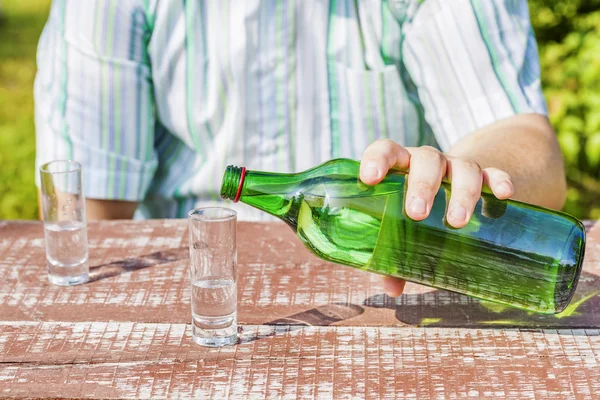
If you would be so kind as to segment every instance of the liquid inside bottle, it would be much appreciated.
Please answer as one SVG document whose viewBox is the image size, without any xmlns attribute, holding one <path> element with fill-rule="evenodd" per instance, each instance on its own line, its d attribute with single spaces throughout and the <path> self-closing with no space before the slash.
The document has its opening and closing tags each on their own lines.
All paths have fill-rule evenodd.
<svg viewBox="0 0 600 400">
<path fill-rule="evenodd" d="M 490 194 L 483 194 L 467 226 L 456 230 L 445 222 L 445 215 L 450 186 L 444 184 L 436 196 L 430 215 L 424 221 L 416 222 L 407 217 L 404 209 L 405 175 L 391 172 L 379 185 L 367 186 L 358 179 L 359 162 L 348 160 L 334 160 L 323 166 L 298 174 L 279 175 L 248 171 L 239 200 L 277 216 L 288 223 L 307 247 L 318 256 L 329 261 L 460 293 L 541 313 L 556 313 L 564 309 L 572 297 L 580 272 L 585 237 L 583 227 L 579 221 L 565 214 L 514 201 L 500 201 Z"/>
</svg>

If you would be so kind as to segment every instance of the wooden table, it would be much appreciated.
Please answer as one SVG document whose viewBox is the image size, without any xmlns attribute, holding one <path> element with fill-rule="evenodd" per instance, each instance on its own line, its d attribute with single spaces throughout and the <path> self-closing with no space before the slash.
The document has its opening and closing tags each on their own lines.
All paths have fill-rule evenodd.
<svg viewBox="0 0 600 400">
<path fill-rule="evenodd" d="M 373 274 L 323 262 L 306 251 L 290 229 L 282 224 L 239 223 L 239 320 L 242 328 L 240 345 L 212 350 L 193 344 L 190 334 L 187 222 L 182 220 L 89 223 L 92 282 L 74 287 L 56 287 L 47 282 L 42 224 L 35 222 L 0 222 L 0 397 L 61 398 L 327 398 L 600 398 L 600 224 L 587 223 L 588 239 L 584 269 L 572 306 L 560 316 L 531 315 L 512 309 L 485 304 L 460 295 L 409 284 L 404 295 L 396 299 L 384 296 L 380 279 Z"/>
</svg>

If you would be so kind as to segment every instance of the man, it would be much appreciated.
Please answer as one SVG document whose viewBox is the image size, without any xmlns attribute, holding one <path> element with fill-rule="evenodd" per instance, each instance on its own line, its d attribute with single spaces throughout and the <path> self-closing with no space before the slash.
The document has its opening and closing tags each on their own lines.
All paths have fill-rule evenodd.
<svg viewBox="0 0 600 400">
<path fill-rule="evenodd" d="M 484 185 L 502 200 L 509 197 L 557 209 L 562 207 L 566 189 L 562 160 L 555 134 L 545 115 L 547 110 L 540 86 L 537 46 L 530 24 L 526 1 L 450 0 L 331 0 L 273 1 L 145 0 L 77 1 L 55 0 L 38 49 L 39 71 L 36 82 L 37 165 L 50 159 L 71 158 L 83 162 L 88 218 L 183 217 L 190 208 L 216 203 L 222 174 L 227 164 L 243 165 L 253 170 L 300 171 L 337 157 L 361 158 L 361 179 L 368 184 L 377 184 L 391 167 L 410 169 L 406 207 L 408 216 L 418 221 L 426 218 L 443 177 L 453 182 L 447 221 L 458 229 L 467 223 Z M 385 288 L 390 295 L 400 295 L 404 282 L 386 279 Z M 244 205 L 236 205 L 240 218 L 257 219 L 263 216 Z"/>
</svg>

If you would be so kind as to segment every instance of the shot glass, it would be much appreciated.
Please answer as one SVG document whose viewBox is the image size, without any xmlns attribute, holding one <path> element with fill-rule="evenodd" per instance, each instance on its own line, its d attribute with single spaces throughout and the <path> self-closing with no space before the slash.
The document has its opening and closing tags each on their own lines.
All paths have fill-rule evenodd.
<svg viewBox="0 0 600 400">
<path fill-rule="evenodd" d="M 237 260 L 236 231 L 237 213 L 231 209 L 215 207 L 209 207 L 191 210 L 188 215 L 189 235 L 192 326 L 193 340 L 200 345 L 214 347 L 231 345 L 237 342 Z"/>
<path fill-rule="evenodd" d="M 53 284 L 64 286 L 78 285 L 87 281 L 89 272 L 88 257 L 88 244 L 85 211 L 85 201 L 82 189 L 82 167 L 77 161 L 59 160 L 46 163 L 40 167 L 42 202 L 46 248 L 46 256 L 48 264 L 48 279 Z"/>
</svg>

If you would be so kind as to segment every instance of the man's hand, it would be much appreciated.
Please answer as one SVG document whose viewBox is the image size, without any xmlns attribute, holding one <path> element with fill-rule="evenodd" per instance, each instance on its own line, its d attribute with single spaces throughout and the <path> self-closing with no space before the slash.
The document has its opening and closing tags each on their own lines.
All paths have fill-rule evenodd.
<svg viewBox="0 0 600 400">
<path fill-rule="evenodd" d="M 438 191 L 443 179 L 451 183 L 451 195 L 447 209 L 447 222 L 455 228 L 461 228 L 467 224 L 480 197 L 483 186 L 487 186 L 498 199 L 507 199 L 515 193 L 513 183 L 508 173 L 493 167 L 482 169 L 476 161 L 468 158 L 449 156 L 432 147 L 405 148 L 390 140 L 380 140 L 371 144 L 365 151 L 361 162 L 360 177 L 363 182 L 370 185 L 378 184 L 390 169 L 409 171 L 405 207 L 407 215 L 415 221 L 424 220 L 430 213 L 434 198 Z M 384 289 L 389 296 L 399 296 L 404 289 L 405 281 L 398 279 L 385 277 L 384 282 Z"/>
<path fill-rule="evenodd" d="M 369 146 L 365 152 L 361 164 L 361 180 L 368 184 L 374 184 L 382 180 L 389 169 L 394 168 L 408 171 L 408 192 L 406 196 L 406 210 L 409 217 L 415 220 L 423 220 L 428 216 L 434 196 L 444 178 L 451 182 L 451 197 L 448 207 L 447 222 L 453 226 L 459 228 L 466 225 L 480 196 L 482 186 L 487 186 L 495 196 L 501 199 L 509 198 L 553 209 L 561 209 L 566 197 L 566 182 L 562 155 L 556 134 L 547 117 L 537 114 L 519 114 L 492 123 L 475 131 L 456 142 L 446 155 L 430 147 L 404 148 L 389 140 L 378 141 Z M 400 279 L 384 279 L 384 289 L 391 297 L 402 294 L 405 282 Z"/>
</svg>

